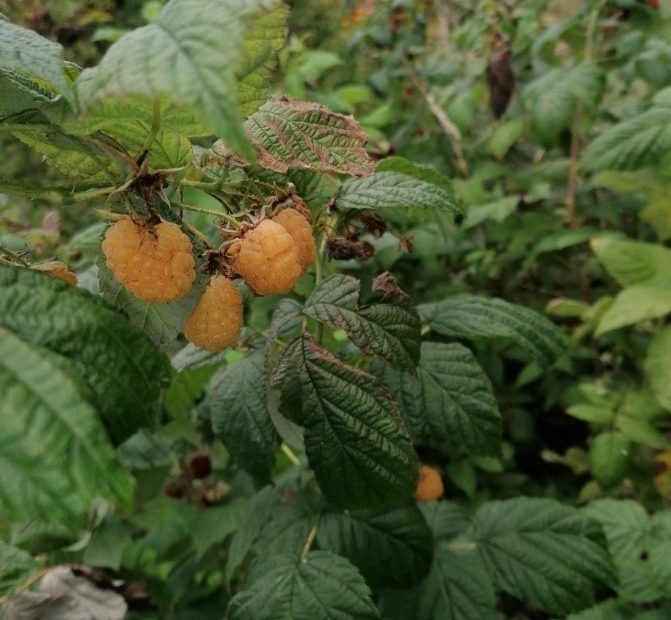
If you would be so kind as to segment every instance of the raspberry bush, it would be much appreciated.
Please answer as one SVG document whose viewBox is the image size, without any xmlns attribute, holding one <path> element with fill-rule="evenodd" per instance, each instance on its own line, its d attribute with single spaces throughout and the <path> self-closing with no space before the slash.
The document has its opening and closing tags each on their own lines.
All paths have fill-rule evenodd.
<svg viewBox="0 0 671 620">
<path fill-rule="evenodd" d="M 616 0 L 501 2 L 202 0 L 65 3 L 44 0 L 9 4 L 0 18 L 0 179 L 0 617 L 215 620 L 517 620 L 537 618 L 659 620 L 668 617 L 671 473 L 669 368 L 671 364 L 668 162 L 668 9 L 663 2 Z"/>
</svg>

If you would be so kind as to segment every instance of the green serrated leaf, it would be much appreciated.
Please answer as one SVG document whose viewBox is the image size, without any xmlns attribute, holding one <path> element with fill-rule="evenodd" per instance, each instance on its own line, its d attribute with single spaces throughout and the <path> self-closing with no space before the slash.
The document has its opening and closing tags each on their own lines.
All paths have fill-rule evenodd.
<svg viewBox="0 0 671 620">
<path fill-rule="evenodd" d="M 575 509 L 550 499 L 518 498 L 486 503 L 477 512 L 474 523 L 474 538 L 483 561 L 492 576 L 495 586 L 525 601 L 534 608 L 553 614 L 564 614 L 581 609 L 595 603 L 597 591 L 612 581 L 613 569 L 608 553 L 601 545 L 598 531 Z"/>
<path fill-rule="evenodd" d="M 305 303 L 303 311 L 307 316 L 327 324 L 333 328 L 345 330 L 355 344 L 368 353 L 376 354 L 387 360 L 396 367 L 409 370 L 415 367 L 419 358 L 420 334 L 420 321 L 416 310 L 408 298 L 402 295 L 388 303 L 377 303 L 359 308 L 360 282 L 354 277 L 338 274 L 334 274 L 325 280 L 314 290 Z"/>
<path fill-rule="evenodd" d="M 113 307 L 124 313 L 128 318 L 129 322 L 147 335 L 152 342 L 161 350 L 166 350 L 173 344 L 202 295 L 205 284 L 205 278 L 201 277 L 193 286 L 190 291 L 176 301 L 159 304 L 148 303 L 136 297 L 114 278 L 113 274 L 106 266 L 104 257 L 101 255 L 97 261 L 99 293 Z"/>
<path fill-rule="evenodd" d="M 545 367 L 551 366 L 565 351 L 566 341 L 559 329 L 550 321 L 533 310 L 498 299 L 489 299 L 471 296 L 465 296 L 448 299 L 442 302 L 419 305 L 418 310 L 424 322 L 433 330 L 439 334 L 450 337 L 467 339 L 490 338 L 499 338 L 511 340 L 530 353 Z"/>
<path fill-rule="evenodd" d="M 360 574 L 346 559 L 327 551 L 311 551 L 302 562 L 291 554 L 281 554 L 269 557 L 265 563 L 257 569 L 246 590 L 238 593 L 231 601 L 228 614 L 230 620 L 331 620 L 338 618 L 353 620 L 376 620 L 381 617 L 372 601 L 371 593 Z"/>
<path fill-rule="evenodd" d="M 85 109 L 90 109 L 95 102 L 114 96 L 142 95 L 153 99 L 167 95 L 173 103 L 198 106 L 214 126 L 218 135 L 225 139 L 229 146 L 246 158 L 254 159 L 254 152 L 244 132 L 238 107 L 238 98 L 235 77 L 236 59 L 243 48 L 246 26 L 268 3 L 261 0 L 251 0 L 242 4 L 234 0 L 171 0 L 163 9 L 155 22 L 127 34 L 110 47 L 98 66 L 84 71 L 76 85 L 80 101 Z"/>
<path fill-rule="evenodd" d="M 275 461 L 275 453 L 280 441 L 270 418 L 266 401 L 266 387 L 265 355 L 261 352 L 255 352 L 246 356 L 214 376 L 208 389 L 208 405 L 215 434 L 224 444 L 236 462 L 262 480 L 268 479 Z"/>
<path fill-rule="evenodd" d="M 411 431 L 421 443 L 459 454 L 499 456 L 501 443 L 501 419 L 489 380 L 470 351 L 461 344 L 422 343 L 420 362 L 415 375 L 395 371 L 387 366 L 381 373 L 383 381 L 392 392 Z"/>
<path fill-rule="evenodd" d="M 0 19 L 0 73 L 19 76 L 23 75 L 40 80 L 53 87 L 69 101 L 71 105 L 75 105 L 72 91 L 65 77 L 63 51 L 62 46 L 41 36 L 35 32 Z"/>
<path fill-rule="evenodd" d="M 396 406 L 373 377 L 365 372 L 348 366 L 307 337 L 300 339 L 302 396 L 303 408 L 301 423 L 305 428 L 305 448 L 309 463 L 326 498 L 333 503 L 350 508 L 370 508 L 386 504 L 403 504 L 412 497 L 418 474 L 417 459 Z"/>
<path fill-rule="evenodd" d="M 481 559 L 475 551 L 464 553 L 455 553 L 440 545 L 436 549 L 431 571 L 420 589 L 416 620 L 495 620 L 499 617 L 495 610 L 496 598 L 494 588 Z"/>
<path fill-rule="evenodd" d="M 336 199 L 337 206 L 342 209 L 368 210 L 401 209 L 415 211 L 429 210 L 448 214 L 455 219 L 461 217 L 461 211 L 456 201 L 451 183 L 447 178 L 430 167 L 413 164 L 401 158 L 388 158 L 379 164 L 374 175 L 366 178 L 347 181 L 342 187 Z"/>
<path fill-rule="evenodd" d="M 71 288 L 65 283 L 35 271 L 0 265 L 0 323 L 34 345 L 45 347 L 69 359 L 91 389 L 94 401 L 114 439 L 120 442 L 141 427 L 153 425 L 161 387 L 169 380 L 171 369 L 167 357 L 159 353 L 148 339 L 125 320 L 123 316 L 98 299 L 83 291 Z"/>
<path fill-rule="evenodd" d="M 244 122 L 244 126 L 254 146 L 259 164 L 264 168 L 281 173 L 304 169 L 320 172 L 330 172 L 355 176 L 362 176 L 372 173 L 372 163 L 365 147 L 367 136 L 353 117 L 336 113 L 316 103 L 280 99 L 268 101 Z M 215 162 L 245 166 L 248 162 L 231 153 L 227 141 L 217 141 L 207 155 Z"/>
<path fill-rule="evenodd" d="M 332 551 L 347 558 L 359 569 L 366 580 L 373 587 L 409 587 L 420 581 L 428 573 L 433 552 L 433 540 L 429 529 L 421 513 L 414 503 L 399 508 L 338 512 L 325 512 L 320 516 L 317 539 L 320 548 Z"/>
<path fill-rule="evenodd" d="M 637 285 L 660 286 L 671 285 L 671 275 L 668 270 L 668 266 L 671 262 L 671 250 L 661 245 L 639 242 L 615 236 L 592 238 L 591 246 L 597 257 L 608 273 L 620 284 L 625 287 Z"/>
<path fill-rule="evenodd" d="M 128 507 L 132 493 L 132 482 L 115 460 L 112 450 L 95 410 L 82 393 L 80 381 L 57 361 L 57 357 L 25 342 L 4 327 L 0 327 L 0 391 L 4 396 L 0 401 L 0 411 L 3 421 L 0 431 L 0 505 L 4 513 L 16 519 L 35 518 L 77 526 L 96 498 L 102 497 Z"/>
<path fill-rule="evenodd" d="M 584 152 L 581 162 L 585 168 L 592 171 L 601 170 L 633 170 L 657 164 L 668 152 L 671 147 L 671 107 L 658 107 L 647 111 L 632 119 L 623 122 L 613 127 L 595 139 Z"/>
</svg>

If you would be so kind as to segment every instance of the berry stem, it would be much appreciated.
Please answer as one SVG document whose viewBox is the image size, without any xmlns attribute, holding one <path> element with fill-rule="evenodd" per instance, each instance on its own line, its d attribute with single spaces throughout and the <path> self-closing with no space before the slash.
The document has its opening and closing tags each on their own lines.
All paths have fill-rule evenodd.
<svg viewBox="0 0 671 620">
<path fill-rule="evenodd" d="M 287 444 L 283 443 L 281 446 L 281 450 L 293 465 L 299 465 L 300 463 L 299 459 Z"/>
<path fill-rule="evenodd" d="M 309 532 L 302 550 L 300 558 L 301 562 L 305 560 L 316 538 L 317 533 L 318 529 L 316 523 Z"/>
<path fill-rule="evenodd" d="M 241 223 L 237 221 L 234 217 L 222 212 L 189 205 L 184 203 L 180 203 L 179 207 L 193 212 L 200 213 L 213 216 L 224 220 L 232 226 L 237 229 L 241 227 Z"/>
</svg>

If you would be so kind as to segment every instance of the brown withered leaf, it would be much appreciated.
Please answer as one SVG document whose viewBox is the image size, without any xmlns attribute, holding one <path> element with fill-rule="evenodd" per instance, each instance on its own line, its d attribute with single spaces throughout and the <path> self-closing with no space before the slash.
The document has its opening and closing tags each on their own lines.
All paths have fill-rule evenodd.
<svg viewBox="0 0 671 620">
<path fill-rule="evenodd" d="M 366 150 L 367 135 L 353 117 L 333 112 L 320 104 L 278 98 L 267 102 L 245 121 L 245 129 L 255 149 L 259 164 L 265 168 L 280 173 L 285 173 L 290 169 L 306 169 L 322 172 L 328 172 L 360 177 L 373 174 L 374 165 Z M 212 164 L 222 163 L 243 166 L 248 163 L 219 139 L 213 146 L 205 160 Z"/>
<path fill-rule="evenodd" d="M 490 62 L 487 68 L 487 76 L 490 94 L 491 108 L 496 119 L 502 117 L 506 110 L 515 91 L 515 76 L 510 65 L 510 52 L 507 47 L 498 53 L 495 59 Z"/>
</svg>

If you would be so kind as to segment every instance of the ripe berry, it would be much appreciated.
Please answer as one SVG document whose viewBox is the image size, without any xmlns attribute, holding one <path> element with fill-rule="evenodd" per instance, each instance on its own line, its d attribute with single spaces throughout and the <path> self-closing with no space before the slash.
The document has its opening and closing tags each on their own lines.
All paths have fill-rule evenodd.
<svg viewBox="0 0 671 620">
<path fill-rule="evenodd" d="M 272 217 L 272 220 L 278 223 L 286 229 L 293 239 L 297 246 L 299 251 L 299 259 L 303 273 L 312 265 L 315 259 L 317 250 L 310 223 L 301 213 L 290 207 L 279 212 Z"/>
<path fill-rule="evenodd" d="M 108 268 L 112 271 L 116 279 L 138 298 L 153 303 L 161 303 L 175 300 L 189 291 L 196 277 L 192 246 L 190 240 L 175 224 L 163 222 L 155 226 L 145 226 L 137 223 L 129 217 L 124 217 L 108 228 L 102 246 Z"/>
<path fill-rule="evenodd" d="M 184 334 L 188 340 L 202 349 L 209 351 L 220 351 L 232 346 L 236 343 L 242 327 L 243 319 L 243 302 L 241 294 L 231 280 L 220 275 L 211 278 L 202 296 L 185 325 Z"/>
<path fill-rule="evenodd" d="M 193 456 L 189 461 L 189 468 L 193 478 L 200 479 L 206 478 L 212 473 L 212 464 L 209 455 L 199 454 Z"/>
<path fill-rule="evenodd" d="M 234 267 L 254 292 L 260 295 L 283 294 L 291 291 L 302 270 L 299 250 L 293 238 L 282 225 L 267 219 L 262 222 L 229 248 L 229 256 Z"/>
<path fill-rule="evenodd" d="M 438 471 L 435 469 L 426 465 L 422 465 L 420 469 L 419 478 L 415 493 L 415 499 L 420 502 L 431 502 L 443 496 L 444 490 L 442 479 Z"/>
<path fill-rule="evenodd" d="M 50 261 L 50 262 L 34 265 L 33 264 L 33 269 L 43 272 L 50 276 L 61 280 L 73 287 L 77 287 L 77 276 L 70 270 L 66 264 L 60 261 Z"/>
</svg>

